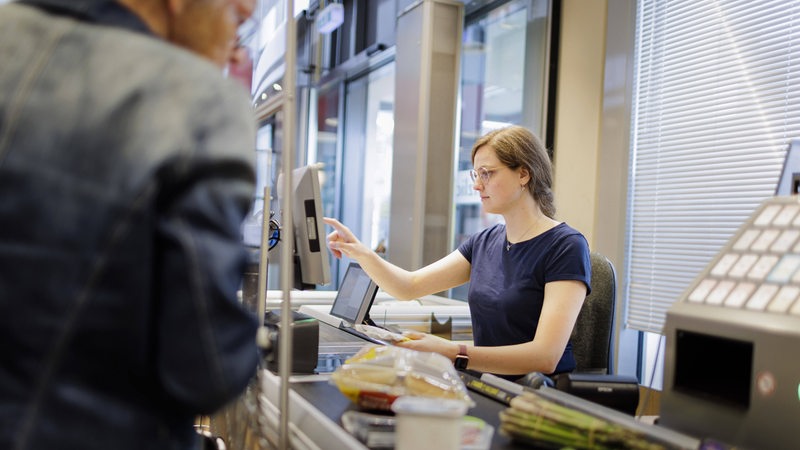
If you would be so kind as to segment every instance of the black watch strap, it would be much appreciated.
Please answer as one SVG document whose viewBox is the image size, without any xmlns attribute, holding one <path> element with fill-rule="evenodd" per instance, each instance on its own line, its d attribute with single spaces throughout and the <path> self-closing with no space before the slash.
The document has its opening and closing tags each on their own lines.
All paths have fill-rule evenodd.
<svg viewBox="0 0 800 450">
<path fill-rule="evenodd" d="M 467 368 L 469 361 L 469 357 L 467 351 L 466 345 L 462 344 L 459 344 L 459 352 L 454 361 L 455 368 L 459 370 L 463 370 Z"/>
</svg>

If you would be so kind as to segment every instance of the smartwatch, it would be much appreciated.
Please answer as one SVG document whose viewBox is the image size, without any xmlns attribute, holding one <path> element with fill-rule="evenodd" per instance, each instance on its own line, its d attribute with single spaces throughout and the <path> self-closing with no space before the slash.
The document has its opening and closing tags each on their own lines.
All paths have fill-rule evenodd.
<svg viewBox="0 0 800 450">
<path fill-rule="evenodd" d="M 467 351 L 466 345 L 462 344 L 459 344 L 459 352 L 454 361 L 454 367 L 458 370 L 464 370 L 467 368 L 469 361 L 469 357 Z"/>
</svg>

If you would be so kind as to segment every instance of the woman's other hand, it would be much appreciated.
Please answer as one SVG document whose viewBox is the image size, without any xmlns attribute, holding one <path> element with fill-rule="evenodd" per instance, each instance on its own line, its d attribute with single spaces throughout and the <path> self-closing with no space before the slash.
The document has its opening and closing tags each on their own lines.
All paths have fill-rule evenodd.
<svg viewBox="0 0 800 450">
<path fill-rule="evenodd" d="M 413 331 L 408 331 L 403 333 L 404 336 L 409 338 L 410 340 L 396 343 L 395 345 L 402 347 L 420 351 L 433 352 L 441 354 L 453 361 L 458 353 L 458 345 L 452 341 L 445 339 L 435 335 Z"/>
</svg>

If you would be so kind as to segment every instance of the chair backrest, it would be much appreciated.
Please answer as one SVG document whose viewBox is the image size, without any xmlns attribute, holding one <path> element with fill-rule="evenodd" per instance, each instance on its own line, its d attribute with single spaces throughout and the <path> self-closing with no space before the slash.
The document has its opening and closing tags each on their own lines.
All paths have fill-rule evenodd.
<svg viewBox="0 0 800 450">
<path fill-rule="evenodd" d="M 591 292 L 586 298 L 577 320 L 571 337 L 576 363 L 576 373 L 613 374 L 613 333 L 616 298 L 616 274 L 613 264 L 604 256 L 593 251 L 590 256 L 592 272 L 591 279 Z"/>
</svg>

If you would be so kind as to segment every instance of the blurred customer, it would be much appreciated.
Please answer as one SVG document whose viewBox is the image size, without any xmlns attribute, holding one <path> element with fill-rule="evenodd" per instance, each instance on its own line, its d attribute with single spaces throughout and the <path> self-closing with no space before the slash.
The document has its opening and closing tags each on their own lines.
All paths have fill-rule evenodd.
<svg viewBox="0 0 800 450">
<path fill-rule="evenodd" d="M 238 303 L 236 294 L 245 264 L 239 226 L 249 207 L 254 189 L 253 153 L 255 122 L 247 94 L 240 83 L 223 78 L 223 69 L 236 42 L 236 27 L 252 13 L 255 0 L 29 0 L 0 5 L 0 343 L 0 447 L 4 449 L 196 449 L 195 416 L 212 412 L 240 394 L 255 373 L 258 357 L 255 341 L 256 318 Z"/>
</svg>

